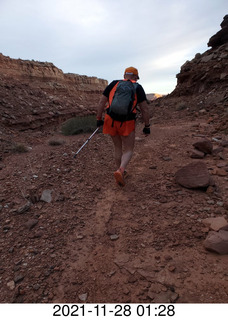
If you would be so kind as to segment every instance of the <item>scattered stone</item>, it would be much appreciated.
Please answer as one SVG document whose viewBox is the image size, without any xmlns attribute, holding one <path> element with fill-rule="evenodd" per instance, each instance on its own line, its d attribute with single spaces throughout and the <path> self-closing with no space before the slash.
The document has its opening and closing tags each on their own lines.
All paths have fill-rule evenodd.
<svg viewBox="0 0 228 320">
<path fill-rule="evenodd" d="M 47 189 L 43 191 L 41 197 L 41 199 L 39 200 L 49 203 L 53 200 L 52 199 L 51 193 L 54 191 L 52 190 Z"/>
<path fill-rule="evenodd" d="M 218 168 L 215 170 L 215 174 L 219 176 L 227 176 L 228 175 L 227 171 L 223 170 L 225 169 Z"/>
<path fill-rule="evenodd" d="M 175 175 L 175 179 L 177 183 L 184 187 L 192 189 L 199 188 L 204 188 L 209 186 L 210 182 L 210 177 L 206 164 L 202 162 L 194 162 L 178 170 Z"/>
<path fill-rule="evenodd" d="M 38 222 L 38 219 L 29 219 L 25 224 L 26 227 L 31 230 Z"/>
<path fill-rule="evenodd" d="M 40 195 L 35 187 L 34 186 L 30 188 L 29 193 L 29 197 L 30 201 L 34 204 L 40 201 Z"/>
<path fill-rule="evenodd" d="M 215 190 L 213 186 L 210 185 L 207 189 L 206 192 L 208 194 L 213 194 Z"/>
<path fill-rule="evenodd" d="M 172 159 L 172 158 L 168 156 L 164 156 L 161 158 L 165 161 L 171 161 Z"/>
<path fill-rule="evenodd" d="M 224 151 L 224 148 L 220 146 L 221 147 L 218 147 L 214 149 L 213 148 L 212 154 L 215 156 Z"/>
<path fill-rule="evenodd" d="M 218 231 L 220 232 L 210 231 L 204 243 L 204 245 L 207 250 L 215 252 L 219 254 L 228 254 L 228 231 L 222 230 Z"/>
<path fill-rule="evenodd" d="M 40 286 L 39 284 L 37 284 L 33 285 L 34 292 L 35 291 L 39 290 Z"/>
<path fill-rule="evenodd" d="M 189 156 L 192 158 L 196 159 L 200 159 L 204 158 L 205 155 L 204 152 L 197 150 L 193 150 L 191 155 Z"/>
<path fill-rule="evenodd" d="M 21 274 L 17 274 L 16 276 L 15 274 L 14 281 L 16 283 L 17 283 L 23 280 L 24 278 L 25 277 Z"/>
<path fill-rule="evenodd" d="M 215 218 L 207 218 L 202 220 L 202 222 L 205 226 L 210 228 L 211 230 L 216 231 L 220 230 L 220 229 L 228 224 L 228 223 L 224 217 L 217 217 Z"/>
<path fill-rule="evenodd" d="M 14 290 L 15 288 L 15 283 L 12 279 L 12 281 L 10 281 L 7 283 L 7 287 L 11 290 Z"/>
<path fill-rule="evenodd" d="M 201 140 L 193 144 L 194 147 L 198 150 L 206 154 L 211 154 L 213 150 L 213 145 L 211 141 L 207 139 L 202 139 L 204 140 Z"/>
<path fill-rule="evenodd" d="M 225 140 L 221 142 L 221 146 L 224 147 L 228 147 L 228 139 L 227 141 Z"/>
<path fill-rule="evenodd" d="M 207 203 L 213 205 L 215 204 L 215 201 L 213 200 L 208 200 Z"/>
<path fill-rule="evenodd" d="M 113 240 L 117 240 L 119 237 L 119 235 L 115 234 L 114 234 L 110 236 L 110 239 Z"/>
<path fill-rule="evenodd" d="M 144 140 L 144 139 L 137 136 L 135 137 L 135 141 L 139 141 L 139 142 Z"/>
<path fill-rule="evenodd" d="M 174 272 L 176 269 L 175 265 L 170 265 L 169 264 L 168 269 L 170 272 Z"/>
<path fill-rule="evenodd" d="M 223 168 L 227 166 L 228 164 L 227 163 L 223 161 L 224 162 L 217 163 L 217 167 L 219 168 Z"/>
<path fill-rule="evenodd" d="M 27 203 L 18 209 L 17 209 L 16 213 L 21 214 L 22 214 L 28 211 L 29 210 L 31 206 L 31 202 L 27 202 Z"/>
<path fill-rule="evenodd" d="M 84 302 L 87 300 L 88 294 L 86 293 L 82 294 L 80 294 L 79 297 L 80 300 Z"/>
<path fill-rule="evenodd" d="M 152 292 L 148 293 L 148 297 L 152 299 L 153 301 L 153 303 L 172 303 L 177 301 L 179 297 L 179 295 L 175 292 L 170 291 L 172 290 L 168 290 L 165 292 L 161 292 L 158 294 L 156 294 Z"/>
<path fill-rule="evenodd" d="M 217 201 L 217 203 L 216 204 L 221 207 L 223 207 L 224 204 L 223 201 Z"/>
<path fill-rule="evenodd" d="M 44 234 L 44 232 L 42 230 L 38 230 L 36 231 L 29 237 L 34 238 L 41 238 Z"/>
<path fill-rule="evenodd" d="M 164 256 L 165 260 L 168 261 L 172 260 L 173 259 L 172 256 L 171 256 L 167 254 L 167 255 Z"/>
</svg>

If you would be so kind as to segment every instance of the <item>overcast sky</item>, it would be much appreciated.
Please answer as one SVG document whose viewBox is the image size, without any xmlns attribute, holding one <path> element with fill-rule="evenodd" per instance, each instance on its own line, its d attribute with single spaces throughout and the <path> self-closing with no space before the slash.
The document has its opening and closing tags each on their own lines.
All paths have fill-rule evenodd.
<svg viewBox="0 0 228 320">
<path fill-rule="evenodd" d="M 176 75 L 185 61 L 193 59 L 196 53 L 202 53 L 209 49 L 207 43 L 210 37 L 220 30 L 220 24 L 228 11 L 228 0 L 223 0 L 0 0 L 0 53 L 15 58 L 52 62 L 65 73 L 74 73 L 102 78 L 110 82 L 114 79 L 121 79 L 125 68 L 131 66 L 138 68 L 140 78 L 139 82 L 148 94 L 153 92 L 166 94 L 172 92 L 176 85 Z"/>
</svg>

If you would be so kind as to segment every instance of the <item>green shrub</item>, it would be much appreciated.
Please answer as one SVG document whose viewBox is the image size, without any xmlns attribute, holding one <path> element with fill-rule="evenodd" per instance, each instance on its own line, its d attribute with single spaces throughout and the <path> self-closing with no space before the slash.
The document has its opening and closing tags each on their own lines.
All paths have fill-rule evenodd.
<svg viewBox="0 0 228 320">
<path fill-rule="evenodd" d="M 67 135 L 65 136 L 72 135 L 76 135 L 76 134 L 92 132 L 96 129 L 96 119 L 95 115 L 88 115 L 90 116 L 78 117 L 72 118 L 63 123 L 62 126 L 61 130 L 62 134 Z"/>
<path fill-rule="evenodd" d="M 28 148 L 24 145 L 19 143 L 13 143 L 12 147 L 12 151 L 16 153 L 24 153 L 28 152 Z"/>
</svg>

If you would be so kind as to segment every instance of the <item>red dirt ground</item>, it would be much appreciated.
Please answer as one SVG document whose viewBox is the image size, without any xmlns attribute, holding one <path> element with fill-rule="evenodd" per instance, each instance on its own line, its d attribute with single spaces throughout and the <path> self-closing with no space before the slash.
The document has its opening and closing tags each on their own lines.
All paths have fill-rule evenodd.
<svg viewBox="0 0 228 320">
<path fill-rule="evenodd" d="M 183 119 L 152 122 L 151 135 L 146 137 L 142 133 L 142 124 L 137 124 L 135 152 L 128 169 L 129 174 L 124 189 L 116 185 L 113 176 L 115 170 L 112 144 L 110 138 L 98 133 L 79 154 L 77 158 L 73 160 L 73 154 L 89 136 L 84 134 L 65 138 L 57 132 L 41 132 L 21 133 L 20 141 L 30 147 L 29 152 L 21 154 L 7 154 L 0 163 L 0 181 L 1 185 L 0 200 L 1 221 L 0 232 L 1 259 L 0 264 L 0 302 L 33 303 L 147 303 L 151 302 L 208 303 L 224 303 L 228 301 L 228 256 L 206 251 L 203 244 L 209 230 L 203 225 L 201 220 L 208 217 L 223 216 L 228 220 L 227 199 L 228 187 L 227 176 L 212 175 L 217 188 L 212 192 L 185 189 L 175 183 L 174 176 L 176 171 L 184 165 L 196 160 L 191 159 L 188 152 L 199 136 L 204 136 L 210 139 L 219 135 L 213 133 L 213 125 L 207 123 L 205 119 L 197 118 L 193 123 Z M 221 161 L 227 165 L 228 148 L 224 148 L 224 160 L 210 155 L 201 160 L 206 163 L 211 174 Z M 52 190 L 50 203 L 39 200 L 42 192 L 47 189 Z M 60 146 L 51 146 L 49 140 L 65 140 Z"/>
</svg>

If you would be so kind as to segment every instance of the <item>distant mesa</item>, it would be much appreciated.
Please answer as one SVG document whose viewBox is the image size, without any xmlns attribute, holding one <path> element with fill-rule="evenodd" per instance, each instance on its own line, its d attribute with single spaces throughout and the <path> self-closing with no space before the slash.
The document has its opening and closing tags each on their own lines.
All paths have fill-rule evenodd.
<svg viewBox="0 0 228 320">
<path fill-rule="evenodd" d="M 2 126 L 7 127 L 16 127 L 20 130 L 32 130 L 39 129 L 48 124 L 58 124 L 63 122 L 67 119 L 77 116 L 84 116 L 96 113 L 96 107 L 102 93 L 109 81 L 89 76 L 70 73 L 65 73 L 60 69 L 56 67 L 53 63 L 18 59 L 13 59 L 0 53 L 0 117 L 1 121 L 0 126 L 0 132 Z"/>
<path fill-rule="evenodd" d="M 166 96 L 161 94 L 155 93 L 149 93 L 151 94 L 146 94 L 146 96 L 148 101 L 153 101 L 157 99 Z"/>
</svg>

